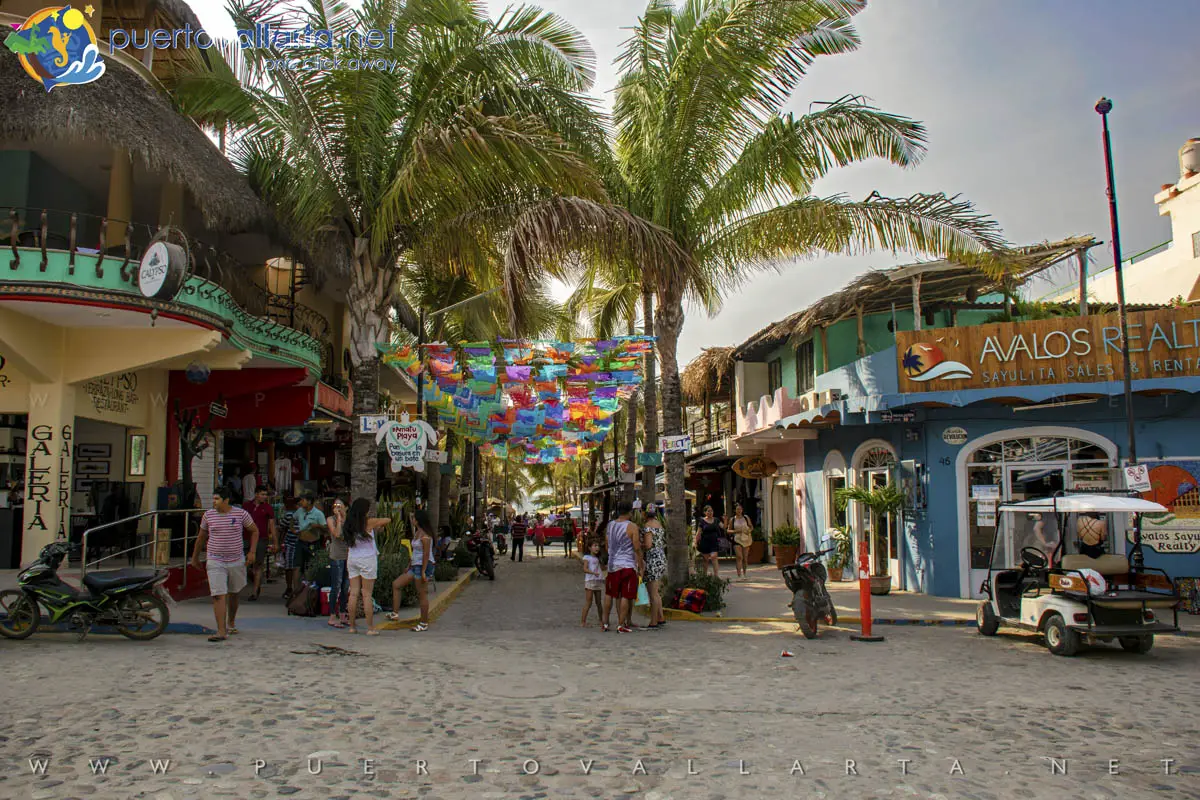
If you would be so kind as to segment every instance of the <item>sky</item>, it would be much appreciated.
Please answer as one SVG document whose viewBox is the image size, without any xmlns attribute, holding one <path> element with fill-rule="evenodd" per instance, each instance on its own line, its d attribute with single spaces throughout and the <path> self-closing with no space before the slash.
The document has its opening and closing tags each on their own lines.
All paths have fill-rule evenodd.
<svg viewBox="0 0 1200 800">
<path fill-rule="evenodd" d="M 855 53 L 818 59 L 787 109 L 802 114 L 813 101 L 832 101 L 850 93 L 864 96 L 881 109 L 923 121 L 928 129 L 929 153 L 921 164 L 905 171 L 876 160 L 831 173 L 813 188 L 817 195 L 843 194 L 862 199 L 875 190 L 892 197 L 921 192 L 959 194 L 998 221 L 1009 243 L 1020 245 L 1089 234 L 1105 243 L 1090 253 L 1096 262 L 1113 263 L 1100 122 L 1093 106 L 1102 95 L 1114 100 L 1110 119 L 1123 255 L 1127 257 L 1170 239 L 1169 220 L 1159 217 L 1152 198 L 1162 184 L 1178 181 L 1178 149 L 1200 130 L 1200 56 L 1185 34 L 1195 26 L 1197 6 L 1194 0 L 874 0 L 854 21 L 863 43 Z M 728 298 L 715 318 L 690 309 L 679 345 L 682 364 L 706 347 L 739 344 L 763 327 L 842 287 L 865 270 L 920 260 L 913 255 L 880 253 L 857 257 L 823 257 L 757 275 Z M 612 62 L 646 5 L 645 0 L 542 0 L 536 5 L 565 17 L 588 38 L 597 54 L 596 96 L 609 108 L 616 75 Z M 188 0 L 207 30 L 233 35 L 219 0 Z M 488 0 L 494 15 L 509 4 Z"/>
</svg>

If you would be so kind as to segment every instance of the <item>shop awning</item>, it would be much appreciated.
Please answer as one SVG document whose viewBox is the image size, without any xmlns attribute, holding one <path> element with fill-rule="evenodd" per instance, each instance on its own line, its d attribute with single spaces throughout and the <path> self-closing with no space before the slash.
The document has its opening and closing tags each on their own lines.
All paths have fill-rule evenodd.
<svg viewBox="0 0 1200 800">
<path fill-rule="evenodd" d="M 775 423 L 775 430 L 791 430 L 820 425 L 827 426 L 840 423 L 841 415 L 841 403 L 837 404 L 829 404 L 781 419 Z"/>
</svg>

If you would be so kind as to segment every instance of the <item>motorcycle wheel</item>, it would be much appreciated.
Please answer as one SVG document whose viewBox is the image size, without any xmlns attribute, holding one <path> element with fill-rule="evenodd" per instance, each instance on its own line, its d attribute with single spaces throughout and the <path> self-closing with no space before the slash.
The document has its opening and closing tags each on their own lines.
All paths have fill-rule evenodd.
<svg viewBox="0 0 1200 800">
<path fill-rule="evenodd" d="M 7 638 L 21 640 L 29 637 L 38 629 L 40 622 L 40 608 L 35 600 L 24 592 L 19 590 L 7 590 L 0 593 L 0 634 Z"/>
<path fill-rule="evenodd" d="M 133 619 L 133 623 L 118 621 L 115 626 L 119 633 L 133 640 L 146 641 L 156 638 L 165 631 L 169 623 L 169 610 L 160 597 L 152 593 L 142 593 L 121 599 L 118 609 L 121 620 Z"/>
<path fill-rule="evenodd" d="M 802 633 L 806 639 L 815 639 L 817 635 L 817 621 L 814 611 L 808 604 L 803 592 L 798 590 L 794 595 L 792 603 L 793 613 Z"/>
<path fill-rule="evenodd" d="M 490 580 L 495 581 L 495 567 L 494 560 L 487 556 L 484 560 L 484 571 Z"/>
</svg>

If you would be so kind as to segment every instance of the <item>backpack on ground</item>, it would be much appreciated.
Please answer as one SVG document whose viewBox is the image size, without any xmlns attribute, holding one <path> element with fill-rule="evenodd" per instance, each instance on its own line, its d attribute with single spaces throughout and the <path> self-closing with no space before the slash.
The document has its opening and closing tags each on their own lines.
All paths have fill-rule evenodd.
<svg viewBox="0 0 1200 800">
<path fill-rule="evenodd" d="M 319 615 L 321 607 L 321 600 L 319 587 L 305 583 L 291 600 L 288 605 L 288 614 L 305 617 L 314 617 Z"/>
</svg>

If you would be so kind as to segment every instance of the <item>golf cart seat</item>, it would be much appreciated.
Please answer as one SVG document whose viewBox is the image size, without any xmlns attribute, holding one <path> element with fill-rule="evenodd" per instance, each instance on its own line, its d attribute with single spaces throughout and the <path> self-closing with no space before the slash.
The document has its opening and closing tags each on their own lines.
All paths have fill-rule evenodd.
<svg viewBox="0 0 1200 800">
<path fill-rule="evenodd" d="M 1065 555 L 1061 560 L 1060 567 L 1064 570 L 1074 570 L 1091 569 L 1106 577 L 1125 575 L 1129 573 L 1130 568 L 1127 558 L 1121 555 L 1111 554 L 1106 554 L 1096 558 L 1078 554 Z"/>
</svg>

